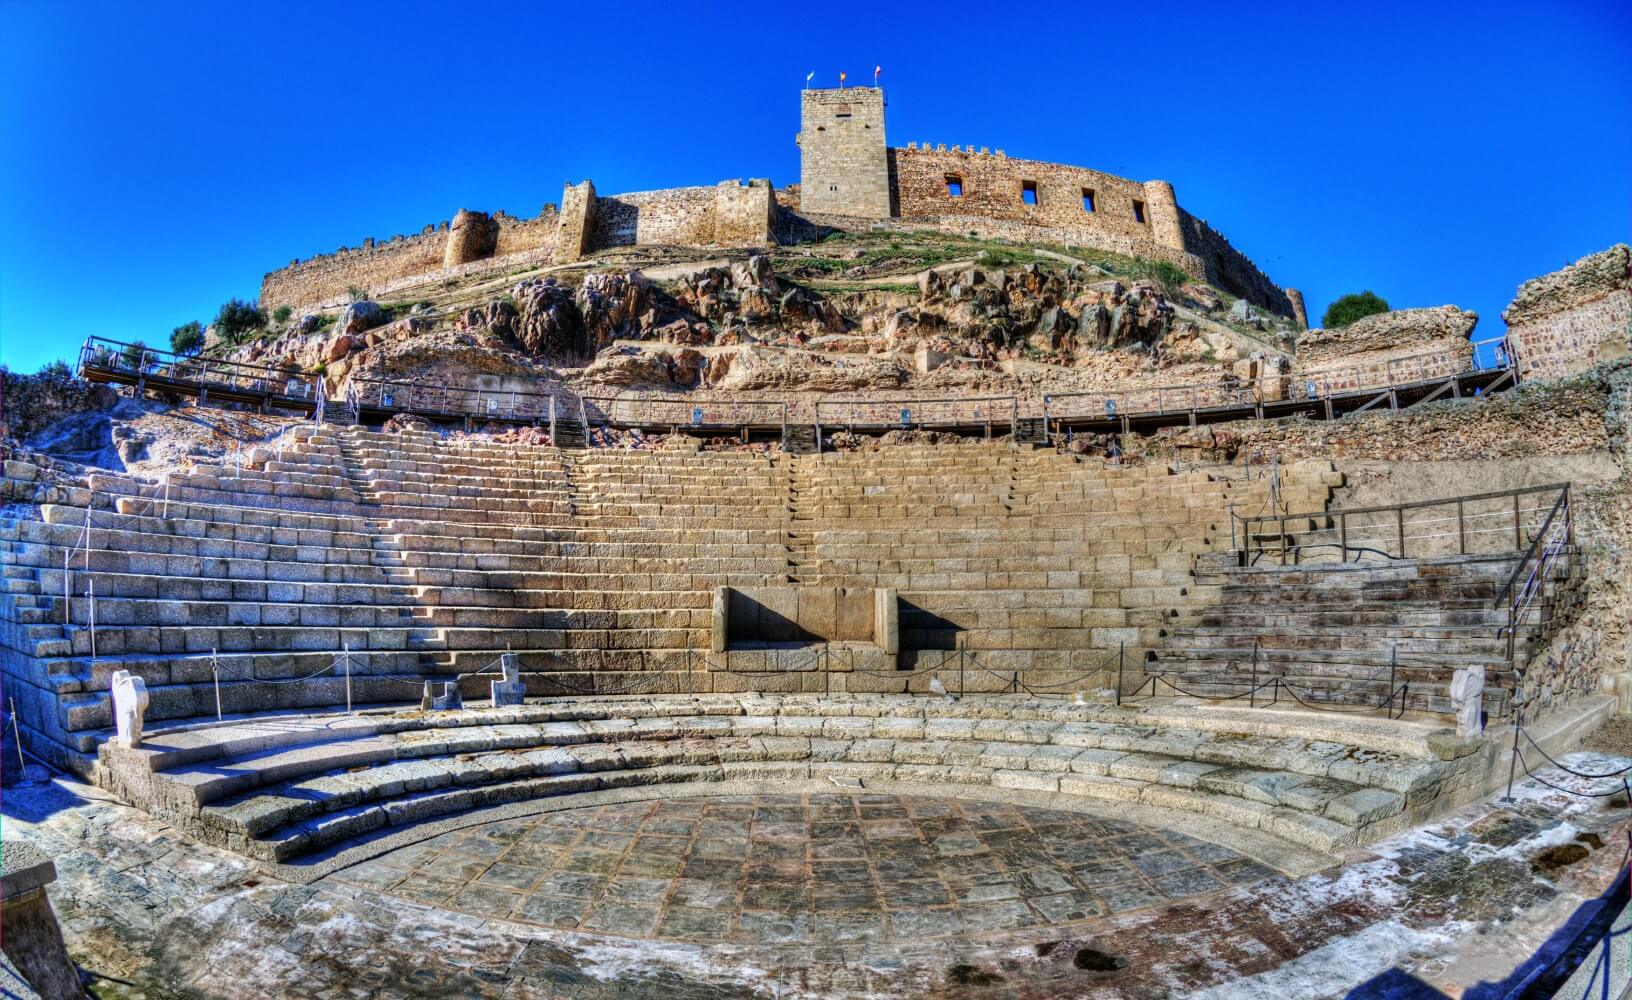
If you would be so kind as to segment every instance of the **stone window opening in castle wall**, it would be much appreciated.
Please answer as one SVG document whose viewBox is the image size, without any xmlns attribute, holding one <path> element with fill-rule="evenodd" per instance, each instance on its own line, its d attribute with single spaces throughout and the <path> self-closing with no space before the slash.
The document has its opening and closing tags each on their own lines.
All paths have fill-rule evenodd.
<svg viewBox="0 0 1632 1000">
<path fill-rule="evenodd" d="M 1084 211 L 1090 213 L 1095 212 L 1095 193 L 1093 189 L 1089 188 L 1082 188 L 1082 206 Z"/>
<path fill-rule="evenodd" d="M 1135 199 L 1132 203 L 1132 209 L 1135 223 L 1146 224 L 1145 207 L 1145 203 Z"/>
<path fill-rule="evenodd" d="M 963 179 L 958 175 L 952 174 L 948 174 L 945 178 L 947 193 L 951 198 L 961 198 L 963 194 Z"/>
<path fill-rule="evenodd" d="M 1038 189 L 1036 181 L 1022 181 L 1022 202 L 1027 205 L 1034 206 L 1038 204 Z"/>
</svg>

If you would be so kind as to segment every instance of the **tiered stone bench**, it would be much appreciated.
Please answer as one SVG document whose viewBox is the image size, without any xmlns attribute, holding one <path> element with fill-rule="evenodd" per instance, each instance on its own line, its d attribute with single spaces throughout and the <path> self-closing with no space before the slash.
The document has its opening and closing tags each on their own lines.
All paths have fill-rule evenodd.
<svg viewBox="0 0 1632 1000">
<path fill-rule="evenodd" d="M 934 785 L 944 794 L 1038 793 L 1068 808 L 1071 801 L 1128 802 L 1195 813 L 1305 849 L 1326 852 L 1375 839 L 1482 789 L 1485 760 L 1435 725 L 1367 719 L 1342 722 L 1295 712 L 1257 712 L 1189 706 L 1126 708 L 1075 706 L 1047 699 L 972 697 L 953 703 L 913 697 L 717 696 L 550 700 L 513 708 L 444 713 L 392 712 L 248 719 L 200 728 L 159 729 L 136 751 L 105 745 L 98 777 L 128 797 L 207 841 L 268 861 L 282 862 L 383 831 L 478 807 L 617 789 L 647 789 L 746 780 L 768 784 L 829 778 L 869 788 Z M 1436 739 L 1455 749 L 1436 753 Z"/>
</svg>

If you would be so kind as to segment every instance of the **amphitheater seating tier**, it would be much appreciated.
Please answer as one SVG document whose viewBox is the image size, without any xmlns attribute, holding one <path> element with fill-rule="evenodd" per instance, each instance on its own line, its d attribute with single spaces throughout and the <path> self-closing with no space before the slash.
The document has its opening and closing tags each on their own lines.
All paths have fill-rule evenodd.
<svg viewBox="0 0 1632 1000">
<path fill-rule="evenodd" d="M 1441 760 L 1427 749 L 1425 726 L 1352 722 L 1340 729 L 1295 713 L 1249 713 L 1172 708 L 1123 709 L 1070 706 L 1055 700 L 972 697 L 952 705 L 936 699 L 757 697 L 579 699 L 536 703 L 517 708 L 428 715 L 384 712 L 243 720 L 227 726 L 156 731 L 141 749 L 106 753 L 102 781 L 209 842 L 278 863 L 384 830 L 480 806 L 623 787 L 737 780 L 843 779 L 877 787 L 894 782 L 1019 791 L 1087 801 L 1132 802 L 1190 811 L 1320 852 L 1363 842 L 1474 794 L 1482 773 L 1474 756 Z"/>
</svg>

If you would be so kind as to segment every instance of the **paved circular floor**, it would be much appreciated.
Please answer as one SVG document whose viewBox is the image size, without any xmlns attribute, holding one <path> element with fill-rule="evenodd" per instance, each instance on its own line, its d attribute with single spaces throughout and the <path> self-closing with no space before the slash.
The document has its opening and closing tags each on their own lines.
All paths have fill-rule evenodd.
<svg viewBox="0 0 1632 1000">
<path fill-rule="evenodd" d="M 1274 871 L 1229 849 L 1166 830 L 1065 812 L 955 799 L 888 795 L 815 794 L 718 797 L 625 803 L 498 821 L 426 840 L 340 871 L 331 877 L 457 911 L 566 929 L 681 941 L 758 943 L 920 939 L 1069 923 L 1198 895 L 1272 876 Z"/>
</svg>

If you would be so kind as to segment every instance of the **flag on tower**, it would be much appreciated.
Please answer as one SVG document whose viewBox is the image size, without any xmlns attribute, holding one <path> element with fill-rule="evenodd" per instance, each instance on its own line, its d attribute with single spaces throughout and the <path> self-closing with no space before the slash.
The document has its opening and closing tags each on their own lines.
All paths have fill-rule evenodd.
<svg viewBox="0 0 1632 1000">
<path fill-rule="evenodd" d="M 844 71 L 840 71 L 839 76 L 841 87 L 843 87 L 847 78 L 847 73 Z"/>
<path fill-rule="evenodd" d="M 807 74 L 806 81 L 806 89 L 808 89 L 809 85 L 813 79 L 816 71 L 812 71 Z"/>
<path fill-rule="evenodd" d="M 875 89 L 878 85 L 878 81 L 881 70 L 881 65 L 875 65 L 874 78 L 874 83 Z"/>
</svg>

